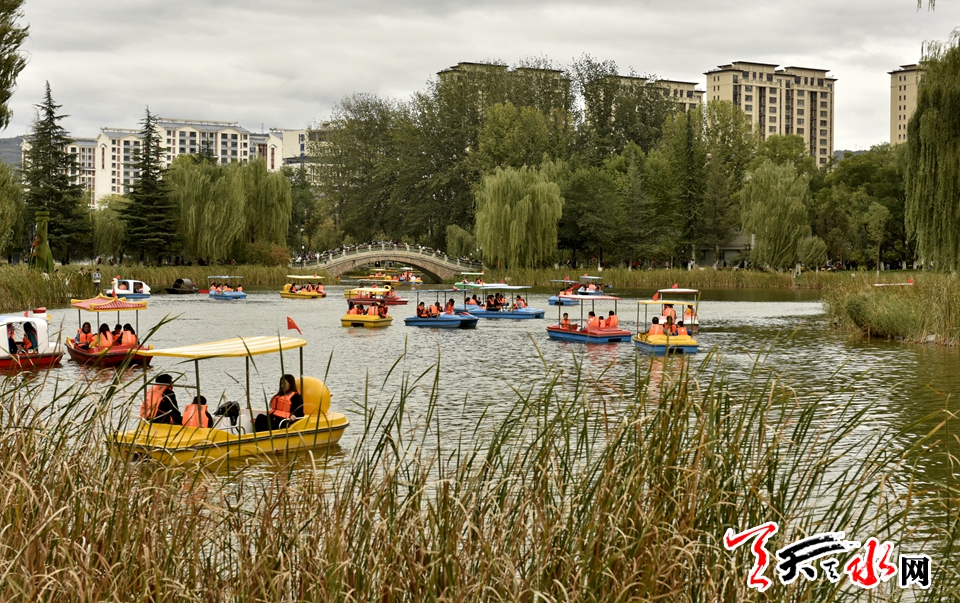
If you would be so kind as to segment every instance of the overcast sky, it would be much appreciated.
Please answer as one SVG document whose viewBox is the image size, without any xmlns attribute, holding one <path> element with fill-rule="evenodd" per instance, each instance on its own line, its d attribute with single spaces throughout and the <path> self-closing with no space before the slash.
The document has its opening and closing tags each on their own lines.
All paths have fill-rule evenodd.
<svg viewBox="0 0 960 603">
<path fill-rule="evenodd" d="M 256 132 L 263 127 L 301 128 L 329 116 L 337 100 L 356 91 L 406 98 L 440 70 L 457 62 L 497 59 L 513 64 L 527 56 L 545 56 L 564 65 L 583 54 L 616 61 L 622 70 L 705 84 L 705 71 L 723 63 L 742 60 L 830 69 L 836 83 L 836 149 L 866 148 L 889 138 L 889 70 L 918 60 L 924 40 L 945 40 L 960 22 L 959 2 L 939 0 L 936 11 L 918 10 L 914 0 L 824 0 L 757 2 L 722 0 L 604 0 L 576 3 L 494 0 L 346 0 L 27 0 L 25 12 L 32 31 L 25 47 L 30 57 L 12 101 L 13 121 L 3 137 L 26 133 L 47 79 L 68 118 L 65 123 L 74 136 L 94 137 L 101 127 L 136 127 L 146 105 L 159 116 L 234 121 Z"/>
</svg>

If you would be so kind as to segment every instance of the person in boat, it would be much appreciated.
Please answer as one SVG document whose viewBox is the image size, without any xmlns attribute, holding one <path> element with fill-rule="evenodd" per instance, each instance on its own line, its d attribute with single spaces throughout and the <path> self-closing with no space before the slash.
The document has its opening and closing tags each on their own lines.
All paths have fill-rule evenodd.
<svg viewBox="0 0 960 603">
<path fill-rule="evenodd" d="M 590 311 L 588 315 L 588 320 L 586 326 L 581 329 L 581 330 L 585 331 L 592 328 L 602 328 L 601 319 L 597 317 L 594 311 Z"/>
<path fill-rule="evenodd" d="M 619 328 L 619 321 L 618 317 L 615 312 L 611 310 L 606 320 L 605 327 L 609 329 L 610 328 Z"/>
<path fill-rule="evenodd" d="M 119 345 L 124 346 L 136 346 L 138 342 L 137 336 L 132 326 L 128 323 L 123 325 L 119 340 Z"/>
<path fill-rule="evenodd" d="M 126 291 L 128 290 L 127 285 L 125 282 L 119 282 L 117 286 L 117 290 L 120 291 Z"/>
<path fill-rule="evenodd" d="M 689 335 L 688 331 L 684 325 L 683 320 L 677 321 L 674 336 L 685 336 Z"/>
<path fill-rule="evenodd" d="M 154 382 L 147 391 L 140 410 L 140 419 L 152 423 L 178 425 L 182 425 L 182 417 L 177 404 L 176 395 L 172 386 L 173 381 L 169 374 L 165 373 L 157 376 Z"/>
<path fill-rule="evenodd" d="M 77 348 L 88 348 L 93 341 L 95 336 L 93 335 L 91 324 L 88 322 L 84 322 L 78 331 L 74 341 Z"/>
<path fill-rule="evenodd" d="M 515 309 L 523 309 L 528 308 L 528 306 L 526 302 L 522 297 L 521 295 L 517 295 L 515 305 Z"/>
<path fill-rule="evenodd" d="M 477 300 L 475 295 L 470 298 L 465 299 L 465 305 L 472 306 L 478 306 L 479 304 Z"/>
<path fill-rule="evenodd" d="M 665 317 L 671 317 L 676 322 L 677 316 L 672 304 L 667 304 L 664 308 L 662 315 Z"/>
<path fill-rule="evenodd" d="M 117 323 L 114 328 L 111 334 L 115 344 L 119 345 L 120 340 L 122 335 L 123 328 L 121 324 Z"/>
<path fill-rule="evenodd" d="M 416 309 L 416 316 L 419 318 L 427 318 L 427 312 L 425 307 L 424 302 L 419 302 Z"/>
<path fill-rule="evenodd" d="M 376 316 L 378 315 L 377 306 L 378 306 L 377 302 L 373 302 L 375 303 L 371 303 L 367 309 L 366 314 L 369 316 Z"/>
<path fill-rule="evenodd" d="M 499 308 L 496 307 L 495 299 L 493 295 L 488 295 L 486 299 L 485 309 L 488 311 L 495 311 Z"/>
<path fill-rule="evenodd" d="M 433 318 L 439 317 L 441 314 L 441 309 L 439 305 L 439 302 L 435 302 L 429 306 L 428 311 L 428 317 Z"/>
<path fill-rule="evenodd" d="M 12 355 L 17 353 L 19 346 L 16 340 L 16 328 L 12 323 L 8 323 L 6 328 L 7 330 L 7 336 L 8 340 L 7 347 L 8 352 Z"/>
<path fill-rule="evenodd" d="M 683 320 L 689 322 L 693 320 L 696 316 L 696 314 L 693 305 L 687 305 L 684 312 Z"/>
<path fill-rule="evenodd" d="M 214 422 L 212 417 L 207 409 L 207 402 L 204 396 L 194 397 L 192 402 L 186 405 L 182 414 L 182 425 L 186 427 L 201 428 L 209 428 L 213 426 Z"/>
<path fill-rule="evenodd" d="M 663 326 L 664 333 L 671 336 L 675 336 L 677 327 L 672 316 L 667 316 L 665 323 Z"/>
<path fill-rule="evenodd" d="M 143 284 L 141 283 L 137 283 L 134 288 L 136 293 L 142 293 L 143 291 Z"/>
<path fill-rule="evenodd" d="M 451 297 L 445 305 L 444 310 L 444 314 L 452 315 L 455 314 L 455 302 Z"/>
<path fill-rule="evenodd" d="M 377 306 L 377 313 L 380 318 L 386 318 L 388 313 L 388 308 L 385 302 L 380 302 Z"/>
<path fill-rule="evenodd" d="M 286 373 L 280 380 L 279 391 L 271 400 L 270 407 L 267 414 L 261 414 L 256 417 L 253 429 L 258 432 L 275 429 L 284 429 L 297 419 L 303 417 L 303 400 L 296 388 L 296 383 L 294 377 Z"/>
<path fill-rule="evenodd" d="M 19 353 L 37 353 L 38 349 L 38 339 L 35 325 L 31 322 L 25 322 L 23 325 L 23 330 L 24 334 L 20 348 Z"/>
<path fill-rule="evenodd" d="M 236 289 L 237 292 L 242 292 L 243 290 L 242 285 L 238 285 Z"/>
<path fill-rule="evenodd" d="M 113 344 L 113 338 L 109 327 L 106 323 L 102 323 L 97 334 L 89 346 L 90 351 L 100 350 L 108 348 Z"/>
<path fill-rule="evenodd" d="M 559 325 L 562 329 L 569 330 L 575 330 L 569 318 L 568 313 L 564 313 Z"/>
<path fill-rule="evenodd" d="M 653 317 L 651 326 L 647 334 L 650 335 L 663 335 L 664 333 L 663 326 L 659 324 L 659 317 Z"/>
</svg>

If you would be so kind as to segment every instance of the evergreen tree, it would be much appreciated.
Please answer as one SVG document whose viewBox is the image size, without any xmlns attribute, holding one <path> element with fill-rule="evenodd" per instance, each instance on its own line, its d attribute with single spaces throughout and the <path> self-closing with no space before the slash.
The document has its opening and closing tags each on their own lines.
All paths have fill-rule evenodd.
<svg viewBox="0 0 960 603">
<path fill-rule="evenodd" d="M 12 114 L 8 104 L 10 98 L 16 86 L 16 80 L 19 74 L 26 65 L 26 57 L 20 53 L 20 47 L 27 38 L 29 30 L 28 26 L 20 26 L 17 22 L 23 15 L 22 7 L 24 0 L 0 0 L 0 129 L 5 129 L 9 124 Z"/>
<path fill-rule="evenodd" d="M 140 122 L 143 126 L 140 134 L 139 149 L 136 153 L 136 169 L 139 179 L 128 196 L 130 201 L 122 210 L 122 216 L 127 225 L 127 248 L 134 252 L 139 252 L 141 261 L 149 254 L 158 258 L 171 250 L 176 236 L 175 224 L 176 218 L 173 203 L 166 192 L 163 180 L 163 168 L 161 160 L 161 140 L 156 128 L 156 120 L 147 107 L 145 118 Z"/>
<path fill-rule="evenodd" d="M 43 103 L 37 106 L 37 113 L 29 137 L 30 146 L 24 157 L 23 178 L 25 187 L 24 200 L 27 207 L 29 225 L 37 211 L 48 211 L 50 215 L 48 233 L 52 251 L 65 263 L 69 262 L 70 252 L 84 248 L 89 243 L 87 235 L 89 230 L 83 205 L 83 188 L 74 182 L 77 166 L 75 157 L 66 150 L 73 141 L 60 123 L 66 116 L 57 112 L 62 107 L 53 101 L 50 86 L 47 81 Z"/>
</svg>

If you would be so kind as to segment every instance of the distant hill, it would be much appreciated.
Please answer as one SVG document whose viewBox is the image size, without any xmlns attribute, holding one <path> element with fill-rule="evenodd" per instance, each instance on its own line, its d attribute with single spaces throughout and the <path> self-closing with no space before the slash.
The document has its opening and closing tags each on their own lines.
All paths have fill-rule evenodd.
<svg viewBox="0 0 960 603">
<path fill-rule="evenodd" d="M 20 146 L 24 136 L 18 136 L 11 138 L 0 138 L 0 161 L 12 166 L 19 167 L 21 163 L 21 150 Z"/>
</svg>

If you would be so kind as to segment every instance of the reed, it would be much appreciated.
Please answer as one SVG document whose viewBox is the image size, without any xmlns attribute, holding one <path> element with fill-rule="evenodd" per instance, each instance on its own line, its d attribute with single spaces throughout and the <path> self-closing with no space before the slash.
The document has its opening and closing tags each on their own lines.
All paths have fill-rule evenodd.
<svg viewBox="0 0 960 603">
<path fill-rule="evenodd" d="M 912 285 L 902 286 L 875 287 L 859 279 L 837 284 L 825 289 L 824 298 L 828 314 L 840 328 L 863 333 L 872 336 L 898 339 L 913 343 L 936 343 L 941 345 L 954 346 L 960 344 L 960 312 L 954 312 L 953 300 L 960 296 L 960 279 L 956 275 L 917 274 Z"/>
<path fill-rule="evenodd" d="M 69 304 L 70 299 L 76 297 L 89 297 L 94 295 L 93 283 L 88 277 L 81 277 L 76 269 L 68 268 L 60 269 L 56 275 L 47 275 L 24 266 L 0 266 L 0 312 L 20 311 L 41 307 L 55 307 Z"/>
<path fill-rule="evenodd" d="M 100 392 L 76 384 L 39 403 L 47 384 L 9 379 L 0 384 L 0 471 L 0 596 L 3 600 L 352 601 L 788 601 L 855 600 L 865 593 L 824 580 L 781 586 L 768 567 L 774 586 L 763 595 L 746 589 L 745 578 L 752 560 L 747 551 L 725 552 L 720 539 L 728 527 L 740 530 L 773 520 L 781 524 L 771 549 L 818 531 L 841 530 L 864 540 L 867 535 L 896 538 L 907 525 L 929 529 L 935 537 L 909 544 L 911 551 L 924 547 L 937 560 L 934 589 L 908 592 L 919 601 L 941 601 L 958 591 L 957 567 L 947 562 L 956 525 L 956 490 L 926 487 L 893 488 L 894 476 L 938 436 L 936 430 L 906 450 L 890 452 L 900 434 L 857 429 L 866 416 L 850 404 L 804 402 L 758 364 L 752 388 L 738 392 L 726 383 L 719 368 L 697 380 L 682 363 L 661 366 L 672 378 L 654 378 L 639 359 L 632 380 L 547 367 L 538 385 L 518 389 L 502 421 L 482 420 L 451 438 L 442 415 L 451 408 L 439 386 L 439 365 L 419 377 L 405 377 L 401 388 L 379 407 L 364 399 L 353 428 L 363 432 L 347 463 L 324 455 L 295 460 L 270 472 L 213 474 L 199 468 L 171 469 L 106 453 L 103 440 L 135 401 L 119 379 Z M 905 593 L 888 582 L 870 596 L 896 601 Z M 424 413 L 412 412 L 412 400 L 425 392 L 430 402 Z"/>
</svg>

